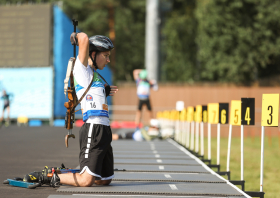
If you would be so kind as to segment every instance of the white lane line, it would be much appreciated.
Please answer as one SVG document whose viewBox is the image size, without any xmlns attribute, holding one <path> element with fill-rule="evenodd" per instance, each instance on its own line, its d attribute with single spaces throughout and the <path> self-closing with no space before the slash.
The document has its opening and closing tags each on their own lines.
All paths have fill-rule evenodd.
<svg viewBox="0 0 280 198">
<path fill-rule="evenodd" d="M 226 181 L 226 183 L 242 194 L 247 198 L 251 197 L 245 193 L 235 185 L 230 182 L 223 177 L 219 175 L 214 171 L 210 168 L 204 163 L 199 159 L 192 154 L 173 140 L 171 139 L 167 139 L 167 141 L 176 147 L 181 150 L 186 154 L 196 161 L 200 164 L 207 170 L 212 174 L 216 176 L 224 181 Z"/>
<path fill-rule="evenodd" d="M 157 153 L 156 149 L 154 152 L 153 150 L 153 153 Z"/>
<path fill-rule="evenodd" d="M 161 156 L 157 154 L 156 153 L 155 157 L 158 158 Z"/>
<path fill-rule="evenodd" d="M 91 195 L 79 194 L 71 194 L 74 196 L 89 197 L 119 197 L 117 198 L 122 197 L 128 197 L 128 195 L 112 195 L 104 194 L 106 195 L 96 194 Z M 162 198 L 162 194 L 161 196 L 154 195 L 150 196 L 152 195 L 129 195 L 129 197 L 141 197 L 141 198 L 143 197 L 152 198 L 150 197 L 155 198 Z M 176 198 L 178 198 L 183 197 L 181 198 L 186 198 L 186 196 L 176 196 Z M 188 197 L 190 197 L 189 195 Z"/>
<path fill-rule="evenodd" d="M 179 189 L 175 186 L 177 185 L 171 184 L 169 184 L 170 188 L 173 190 L 177 190 Z"/>
<path fill-rule="evenodd" d="M 163 175 L 167 178 L 173 178 L 168 174 Z"/>
<path fill-rule="evenodd" d="M 164 170 L 164 166 L 159 166 L 160 171 L 161 170 Z"/>
<path fill-rule="evenodd" d="M 157 160 L 158 163 L 162 163 L 162 160 L 160 159 Z"/>
</svg>

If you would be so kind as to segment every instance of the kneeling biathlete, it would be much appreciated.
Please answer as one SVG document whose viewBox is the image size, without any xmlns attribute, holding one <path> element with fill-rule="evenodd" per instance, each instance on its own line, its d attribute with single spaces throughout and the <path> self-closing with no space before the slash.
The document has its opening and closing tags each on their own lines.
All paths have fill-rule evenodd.
<svg viewBox="0 0 280 198">
<path fill-rule="evenodd" d="M 111 51 L 114 47 L 111 41 L 108 37 L 99 35 L 88 38 L 88 36 L 84 33 L 77 33 L 73 32 L 70 37 L 70 40 L 73 45 L 76 44 L 79 48 L 77 59 L 75 63 L 73 72 L 75 88 L 78 99 L 80 99 L 89 85 L 93 77 L 93 82 L 90 89 L 82 100 L 81 103 L 84 124 L 79 131 L 80 151 L 79 158 L 81 173 L 74 173 L 58 174 L 55 170 L 51 178 L 45 177 L 40 178 L 40 182 L 43 184 L 49 184 L 54 187 L 63 184 L 86 187 L 92 186 L 94 183 L 100 185 L 109 185 L 114 176 L 113 163 L 113 153 L 111 145 L 112 138 L 112 134 L 109 122 L 108 106 L 106 96 L 113 96 L 118 90 L 116 86 L 111 86 L 102 82 L 96 69 L 102 70 L 110 60 L 109 58 Z"/>
</svg>

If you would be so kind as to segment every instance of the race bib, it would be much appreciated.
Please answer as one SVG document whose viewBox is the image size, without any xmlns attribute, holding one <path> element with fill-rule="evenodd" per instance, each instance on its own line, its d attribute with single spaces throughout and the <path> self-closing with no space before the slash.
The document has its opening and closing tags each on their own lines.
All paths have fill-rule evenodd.
<svg viewBox="0 0 280 198">
<path fill-rule="evenodd" d="M 108 110 L 108 105 L 106 104 L 102 104 L 103 110 L 109 111 Z"/>
</svg>

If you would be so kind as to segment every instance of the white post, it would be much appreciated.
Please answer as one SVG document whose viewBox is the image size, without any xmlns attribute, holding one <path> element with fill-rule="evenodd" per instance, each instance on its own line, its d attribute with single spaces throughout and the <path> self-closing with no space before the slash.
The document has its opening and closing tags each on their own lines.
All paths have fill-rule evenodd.
<svg viewBox="0 0 280 198">
<path fill-rule="evenodd" d="M 174 137 L 175 141 L 179 142 L 178 141 L 177 136 L 177 132 L 176 125 L 172 127 L 174 127 Z"/>
<path fill-rule="evenodd" d="M 175 120 L 175 124 L 176 138 L 177 142 L 181 143 L 179 141 L 179 133 L 178 122 L 179 121 Z"/>
<path fill-rule="evenodd" d="M 151 79 L 158 80 L 159 54 L 159 25 L 160 21 L 159 14 L 159 0 L 146 0 L 146 27 L 145 52 L 145 68 L 147 69 L 148 73 L 148 78 Z"/>
<path fill-rule="evenodd" d="M 230 123 L 229 127 L 229 131 L 228 144 L 227 160 L 227 172 L 231 171 L 230 170 L 230 156 L 231 142 L 232 130 L 232 126 Z"/>
<path fill-rule="evenodd" d="M 183 143 L 182 132 L 182 123 L 183 122 L 179 121 L 179 126 L 180 134 L 179 132 L 180 136 L 180 143 L 182 144 Z"/>
<path fill-rule="evenodd" d="M 175 134 L 174 138 L 178 143 L 178 136 L 177 132 L 176 121 L 174 127 Z"/>
<path fill-rule="evenodd" d="M 176 130 L 174 126 L 173 120 L 168 119 L 167 122 L 169 127 L 173 129 L 174 129 L 173 132 L 173 136 L 176 141 Z"/>
<path fill-rule="evenodd" d="M 212 124 L 208 123 L 208 160 L 211 160 L 211 125 Z"/>
<path fill-rule="evenodd" d="M 180 121 L 180 125 L 181 137 L 181 144 L 184 145 L 184 121 Z"/>
<path fill-rule="evenodd" d="M 200 124 L 201 139 L 201 156 L 204 156 L 204 124 L 202 121 Z"/>
<path fill-rule="evenodd" d="M 260 175 L 260 192 L 263 192 L 263 176 L 264 160 L 264 144 L 265 130 L 264 126 L 262 126 L 261 141 L 261 160 Z"/>
<path fill-rule="evenodd" d="M 179 143 L 181 143 L 181 135 L 180 132 L 181 134 L 180 127 L 180 121 L 178 120 L 176 120 L 177 132 L 177 138 Z"/>
<path fill-rule="evenodd" d="M 199 151 L 199 122 L 196 122 L 196 139 L 195 148 L 195 152 L 198 153 Z"/>
<path fill-rule="evenodd" d="M 218 123 L 217 126 L 217 165 L 221 164 L 220 163 L 220 123 Z"/>
<path fill-rule="evenodd" d="M 187 131 L 186 137 L 187 135 L 186 140 L 186 148 L 189 148 L 190 136 L 190 123 L 191 122 L 187 121 L 187 128 L 186 133 Z"/>
<path fill-rule="evenodd" d="M 244 157 L 243 155 L 244 151 L 243 153 L 244 141 L 244 125 L 241 125 L 241 181 L 245 180 L 244 179 L 244 172 L 243 174 L 244 166 Z"/>
<path fill-rule="evenodd" d="M 190 148 L 193 152 L 194 148 L 194 121 L 192 121 L 191 124 L 191 144 Z"/>
<path fill-rule="evenodd" d="M 187 140 L 186 142 L 187 134 L 187 123 L 188 122 L 184 121 L 184 126 L 183 124 L 184 128 L 184 139 L 183 137 L 184 141 L 184 144 L 183 144 L 186 148 L 186 144 Z"/>
<path fill-rule="evenodd" d="M 186 146 L 185 145 L 185 121 L 183 121 L 181 122 L 181 126 L 182 140 L 182 145 Z"/>
</svg>

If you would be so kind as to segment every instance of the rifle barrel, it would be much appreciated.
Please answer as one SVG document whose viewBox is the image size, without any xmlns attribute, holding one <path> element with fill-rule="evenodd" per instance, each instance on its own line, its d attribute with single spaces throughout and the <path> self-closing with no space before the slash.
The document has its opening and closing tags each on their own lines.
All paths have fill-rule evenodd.
<svg viewBox="0 0 280 198">
<path fill-rule="evenodd" d="M 73 24 L 74 28 L 74 32 L 76 32 L 76 28 L 78 25 L 78 21 L 74 19 L 72 19 Z M 74 54 L 73 55 L 75 59 L 76 57 L 76 45 L 74 45 Z"/>
</svg>

